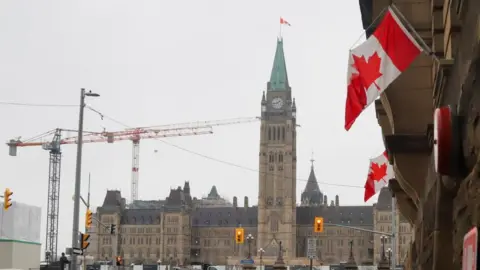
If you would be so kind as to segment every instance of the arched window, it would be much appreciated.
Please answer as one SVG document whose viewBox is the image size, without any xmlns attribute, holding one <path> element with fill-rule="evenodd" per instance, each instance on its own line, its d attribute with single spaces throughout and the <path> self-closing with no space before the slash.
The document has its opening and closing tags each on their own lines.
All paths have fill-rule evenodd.
<svg viewBox="0 0 480 270">
<path fill-rule="evenodd" d="M 278 232 L 279 227 L 279 223 L 277 217 L 275 216 L 271 216 L 270 227 L 271 225 L 271 232 Z"/>
<path fill-rule="evenodd" d="M 269 155 L 269 161 L 270 163 L 274 162 L 274 157 L 272 152 L 270 152 Z"/>
</svg>

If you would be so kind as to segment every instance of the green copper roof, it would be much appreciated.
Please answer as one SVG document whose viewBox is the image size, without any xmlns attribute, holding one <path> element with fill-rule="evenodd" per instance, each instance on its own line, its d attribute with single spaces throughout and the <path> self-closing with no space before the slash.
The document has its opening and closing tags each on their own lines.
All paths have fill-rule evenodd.
<svg viewBox="0 0 480 270">
<path fill-rule="evenodd" d="M 287 74 L 285 58 L 283 46 L 283 41 L 282 37 L 277 39 L 277 44 L 274 61 L 270 79 L 269 84 L 269 90 L 274 91 L 285 91 L 289 89 L 288 77 Z"/>
</svg>

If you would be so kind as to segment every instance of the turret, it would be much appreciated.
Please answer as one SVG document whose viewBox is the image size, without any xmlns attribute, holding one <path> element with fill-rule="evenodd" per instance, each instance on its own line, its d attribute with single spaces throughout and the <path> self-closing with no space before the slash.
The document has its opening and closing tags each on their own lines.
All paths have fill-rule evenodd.
<svg viewBox="0 0 480 270">
<path fill-rule="evenodd" d="M 292 110 L 292 114 L 293 118 L 296 118 L 296 105 L 295 98 L 293 98 Z"/>
<path fill-rule="evenodd" d="M 185 194 L 190 194 L 190 188 L 189 181 L 185 181 L 183 190 Z"/>
</svg>

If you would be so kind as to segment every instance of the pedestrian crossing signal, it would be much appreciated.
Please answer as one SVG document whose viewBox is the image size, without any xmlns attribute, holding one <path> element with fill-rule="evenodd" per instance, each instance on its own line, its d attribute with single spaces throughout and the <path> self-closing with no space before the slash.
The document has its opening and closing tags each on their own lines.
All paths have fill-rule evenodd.
<svg viewBox="0 0 480 270">
<path fill-rule="evenodd" d="M 243 244 L 244 242 L 244 229 L 242 228 L 235 228 L 235 240 L 237 244 Z"/>
<path fill-rule="evenodd" d="M 315 217 L 314 222 L 314 232 L 319 233 L 323 232 L 323 229 L 324 221 L 322 217 Z"/>
<path fill-rule="evenodd" d="M 90 237 L 90 235 L 89 234 L 85 234 L 81 233 L 80 236 L 80 243 L 81 241 L 80 246 L 82 250 L 83 250 L 87 249 L 90 243 L 88 241 Z"/>
</svg>

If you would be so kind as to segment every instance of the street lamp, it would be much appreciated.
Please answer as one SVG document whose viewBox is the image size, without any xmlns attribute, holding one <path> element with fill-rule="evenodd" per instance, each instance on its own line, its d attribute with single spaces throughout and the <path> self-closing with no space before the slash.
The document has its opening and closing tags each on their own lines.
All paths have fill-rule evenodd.
<svg viewBox="0 0 480 270">
<path fill-rule="evenodd" d="M 388 261 L 390 265 L 391 263 L 392 249 L 390 248 L 388 248 L 387 251 L 388 257 Z"/>
<path fill-rule="evenodd" d="M 84 88 L 81 89 L 80 107 L 78 129 L 77 153 L 76 162 L 75 186 L 74 201 L 73 221 L 72 238 L 72 248 L 77 248 L 79 243 L 78 239 L 79 231 L 79 217 L 80 199 L 81 177 L 82 154 L 83 138 L 83 123 L 84 117 L 85 97 L 99 97 L 100 95 L 91 91 L 86 92 Z M 77 266 L 76 255 L 72 253 L 71 269 L 77 270 Z"/>
<path fill-rule="evenodd" d="M 382 260 L 386 258 L 385 253 L 385 245 L 387 238 L 387 236 L 383 235 L 381 235 L 380 238 L 382 245 L 382 256 L 381 258 Z"/>
<path fill-rule="evenodd" d="M 254 237 L 250 234 L 248 234 L 246 238 L 248 243 L 248 259 L 251 259 L 251 243 L 254 239 Z"/>
<path fill-rule="evenodd" d="M 263 255 L 265 252 L 266 251 L 262 248 L 261 248 L 258 250 L 260 262 L 260 270 L 264 270 L 262 269 L 263 267 Z"/>
</svg>

